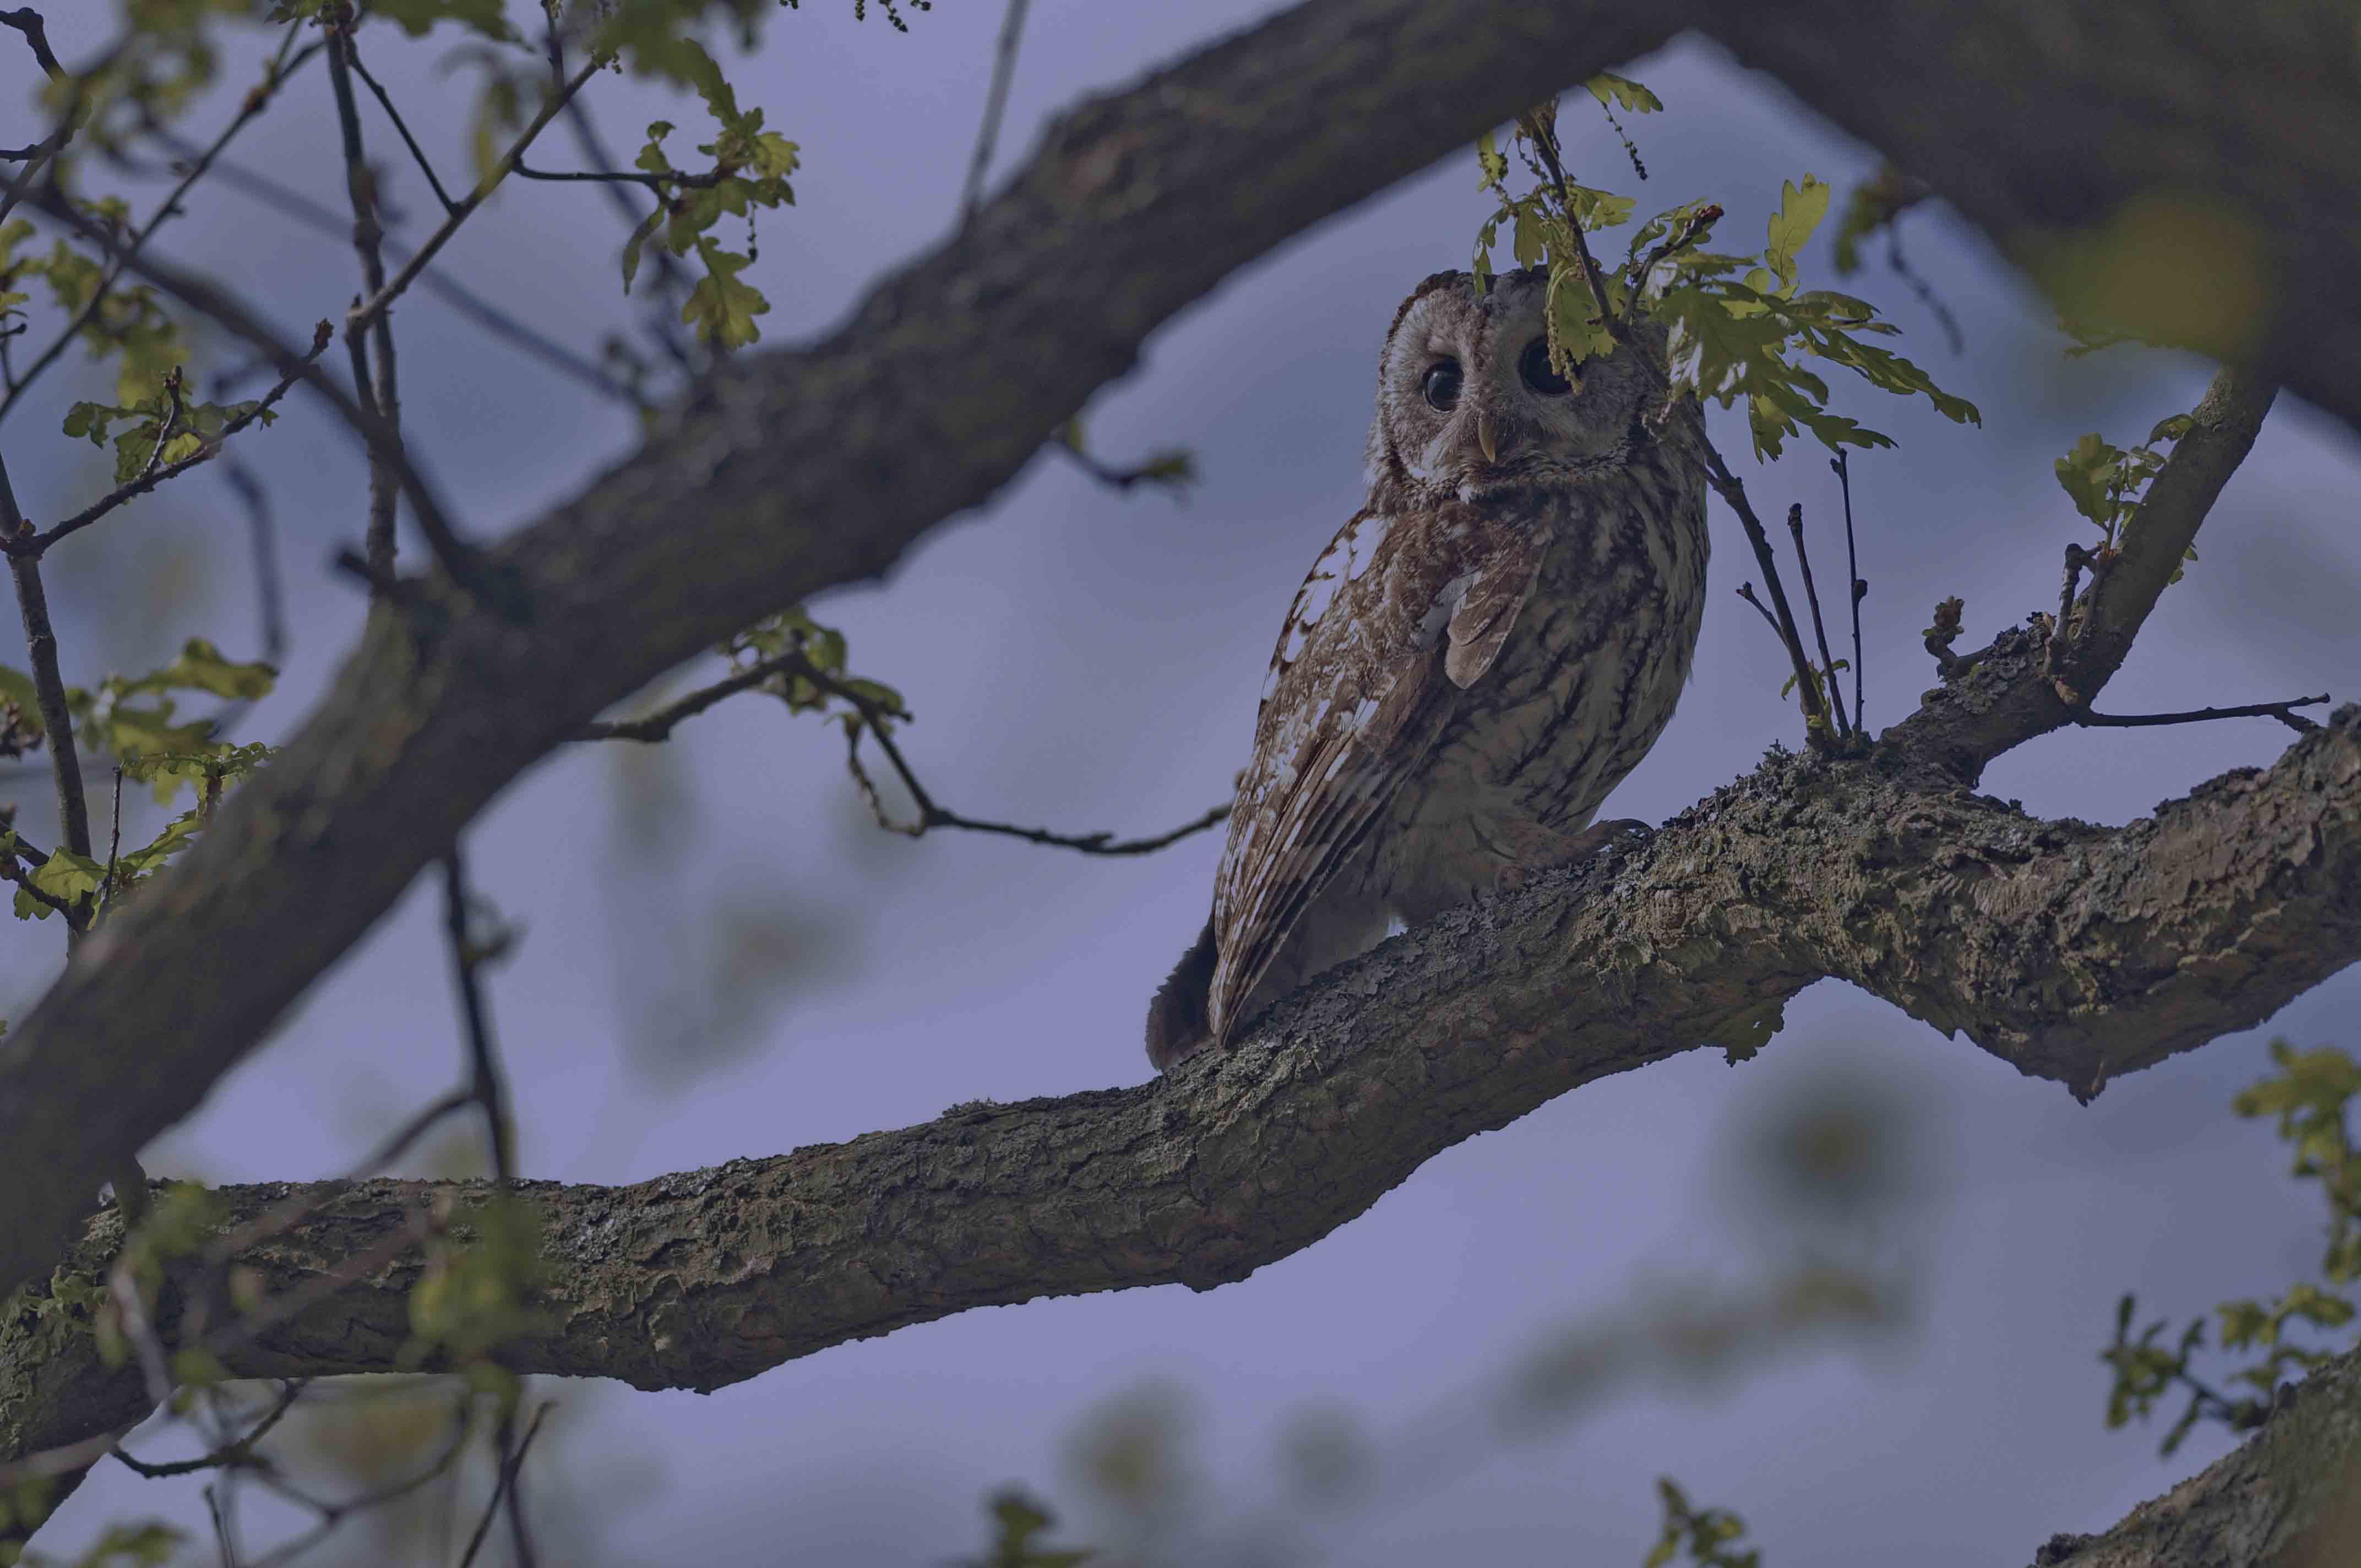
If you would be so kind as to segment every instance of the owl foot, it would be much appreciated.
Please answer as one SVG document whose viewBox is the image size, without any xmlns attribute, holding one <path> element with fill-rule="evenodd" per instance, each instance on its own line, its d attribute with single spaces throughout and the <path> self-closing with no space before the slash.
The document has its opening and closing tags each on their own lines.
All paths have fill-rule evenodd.
<svg viewBox="0 0 2361 1568">
<path fill-rule="evenodd" d="M 1595 823 L 1574 834 L 1536 833 L 1533 843 L 1522 847 L 1520 860 L 1501 867 L 1496 874 L 1495 891 L 1502 895 L 1521 890 L 1535 874 L 1547 870 L 1576 864 L 1597 854 L 1615 839 L 1628 833 L 1651 834 L 1653 830 L 1646 822 L 1625 818 Z"/>
</svg>

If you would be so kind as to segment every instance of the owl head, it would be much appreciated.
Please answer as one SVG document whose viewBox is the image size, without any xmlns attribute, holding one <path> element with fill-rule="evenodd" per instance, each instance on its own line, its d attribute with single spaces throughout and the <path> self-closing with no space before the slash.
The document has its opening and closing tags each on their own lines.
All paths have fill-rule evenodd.
<svg viewBox="0 0 2361 1568">
<path fill-rule="evenodd" d="M 1442 272 L 1426 279 L 1400 308 L 1381 355 L 1377 404 L 1368 453 L 1373 482 L 1389 478 L 1429 499 L 1473 500 L 1487 491 L 1578 482 L 1585 474 L 1619 466 L 1634 441 L 1647 439 L 1642 415 L 1661 400 L 1665 379 L 1660 334 L 1645 327 L 1628 332 L 1614 354 L 1576 365 L 1571 377 L 1560 375 L 1549 362 L 1543 316 L 1547 272 L 1535 269 L 1499 274 L 1480 299 L 1467 272 Z"/>
</svg>

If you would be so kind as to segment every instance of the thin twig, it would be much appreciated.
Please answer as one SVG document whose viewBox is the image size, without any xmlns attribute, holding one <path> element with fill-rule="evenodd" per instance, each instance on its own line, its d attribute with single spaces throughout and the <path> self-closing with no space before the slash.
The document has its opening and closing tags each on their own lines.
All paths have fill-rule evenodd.
<svg viewBox="0 0 2361 1568">
<path fill-rule="evenodd" d="M 412 513 L 439 564 L 460 587 L 512 615 L 523 612 L 517 583 L 485 563 L 477 550 L 458 534 L 426 477 L 379 422 L 369 418 L 349 395 L 232 294 L 212 280 L 144 255 L 128 260 L 126 269 L 162 289 L 234 334 L 266 353 L 281 374 L 290 373 L 330 405 L 345 423 L 368 444 L 370 452 L 396 463 Z M 113 252 L 117 247 L 106 231 L 51 192 L 35 198 L 40 211 Z"/>
<path fill-rule="evenodd" d="M 797 676 L 854 707 L 862 721 L 849 731 L 848 767 L 881 828 L 914 839 L 935 828 L 973 831 L 1104 856 L 1124 857 L 1148 854 L 1226 820 L 1234 806 L 1224 802 L 1180 827 L 1150 838 L 1119 840 L 1107 831 L 1069 836 L 1045 829 L 968 817 L 940 806 L 925 789 L 890 734 L 890 724 L 909 718 L 815 666 L 800 650 L 792 650 L 749 666 L 639 719 L 583 725 L 567 737 L 573 740 L 622 740 L 652 743 L 664 741 L 678 724 L 729 697 L 786 674 Z M 895 822 L 859 758 L 859 747 L 863 732 L 873 732 L 921 814 L 915 824 Z"/>
<path fill-rule="evenodd" d="M 759 662 L 722 680 L 683 697 L 654 713 L 637 719 L 585 723 L 566 737 L 575 741 L 621 740 L 650 743 L 664 742 L 679 723 L 711 707 L 730 696 L 752 688 L 782 674 L 799 673 L 808 668 L 808 662 L 801 652 L 789 652 Z"/>
<path fill-rule="evenodd" d="M 93 852 L 80 761 L 57 653 L 57 644 L 37 556 L 11 549 L 10 557 L 28 651 L 37 704 L 49 740 L 64 849 L 87 860 Z M 0 538 L 20 546 L 33 532 L 21 510 L 4 461 L 0 461 Z M 69 926 L 69 945 L 80 932 Z"/>
<path fill-rule="evenodd" d="M 58 542 L 95 523 L 124 504 L 213 459 L 228 440 L 273 410 L 331 341 L 332 330 L 324 319 L 316 326 L 313 345 L 254 407 L 225 422 L 218 433 L 204 440 L 195 454 L 159 467 L 156 464 L 170 433 L 170 421 L 142 474 L 69 519 L 36 534 L 19 535 L 16 543 L 6 547 L 12 556 L 38 558 Z"/>
<path fill-rule="evenodd" d="M 203 1488 L 203 1494 L 213 1524 L 222 1568 L 239 1568 L 237 1552 L 232 1539 L 229 1524 L 215 1486 L 209 1485 Z"/>
<path fill-rule="evenodd" d="M 452 1433 L 443 1451 L 423 1471 L 338 1504 L 313 1497 L 269 1471 L 260 1472 L 258 1478 L 269 1490 L 313 1508 L 320 1517 L 320 1522 L 311 1530 L 257 1561 L 251 1568 L 275 1568 L 301 1558 L 352 1515 L 391 1502 L 420 1489 L 445 1475 L 464 1448 L 470 1426 L 464 1400 L 455 1409 Z"/>
<path fill-rule="evenodd" d="M 446 214 L 456 210 L 456 204 L 445 189 L 424 151 L 412 135 L 385 88 L 368 71 L 358 56 L 352 29 L 348 27 L 342 31 L 345 64 L 368 86 L 378 100 Z"/>
<path fill-rule="evenodd" d="M 248 1431 L 235 1441 L 222 1445 L 195 1459 L 157 1464 L 141 1461 L 117 1444 L 109 1449 L 115 1458 L 141 1476 L 151 1479 L 165 1478 L 250 1463 L 254 1446 L 276 1426 L 309 1385 L 305 1378 L 283 1381 L 280 1395 Z"/>
<path fill-rule="evenodd" d="M 2099 570 L 2099 560 L 2076 542 L 2065 546 L 2061 591 L 2059 607 L 2045 650 L 2046 670 L 2060 700 L 2070 708 L 2081 706 L 2081 698 L 2065 680 L 2072 612 L 2081 574 L 2084 569 Z"/>
<path fill-rule="evenodd" d="M 1191 455 L 1182 448 L 1153 453 L 1140 463 L 1127 467 L 1112 466 L 1094 456 L 1070 436 L 1062 436 L 1049 444 L 1102 485 L 1124 493 L 1144 483 L 1160 485 L 1172 490 L 1177 499 L 1196 477 Z"/>
<path fill-rule="evenodd" d="M 1752 581 L 1741 584 L 1737 592 L 1738 596 L 1754 607 L 1776 637 L 1781 635 L 1776 619 L 1755 593 Z"/>
<path fill-rule="evenodd" d="M 1821 662 L 1820 666 L 1827 677 L 1830 710 L 1839 740 L 1848 740 L 1852 733 L 1825 631 L 1824 620 L 1806 545 L 1801 504 L 1792 502 L 1786 521 L 1798 562 Z"/>
<path fill-rule="evenodd" d="M 1748 502 L 1742 483 L 1731 474 L 1717 449 L 1700 434 L 1700 442 L 1707 456 L 1707 480 L 1738 517 L 1762 568 L 1776 615 L 1773 624 L 1790 657 L 1807 724 L 1807 734 L 1817 737 L 1826 732 L 1825 711 L 1777 569 L 1768 535 Z"/>
<path fill-rule="evenodd" d="M 2077 707 L 2070 715 L 2072 723 L 2085 727 L 2154 727 L 2225 718 L 2266 717 L 2275 718 L 2301 734 L 2318 728 L 2317 723 L 2291 711 L 2298 707 L 2323 705 L 2331 700 L 2329 693 L 2315 696 L 2226 707 L 2210 707 L 2170 713 L 2135 715 L 2107 715 Z"/>
<path fill-rule="evenodd" d="M 230 141 L 270 106 L 280 88 L 320 47 L 313 44 L 291 58 L 290 51 L 300 32 L 300 27 L 288 27 L 278 53 L 267 64 L 263 82 L 247 93 L 237 113 L 213 142 L 197 153 L 148 222 L 115 248 L 107 267 L 81 309 L 44 348 L 0 400 L 0 421 L 4 421 L 30 387 L 97 316 L 117 280 L 161 226 L 183 212 L 182 200 L 198 181 L 205 176 Z"/>
<path fill-rule="evenodd" d="M 111 904 L 118 868 L 121 834 L 121 814 L 124 770 L 119 763 L 114 767 L 114 783 L 110 850 L 99 894 L 98 913 L 103 914 Z"/>
<path fill-rule="evenodd" d="M 66 74 L 47 39 L 44 20 L 40 13 L 28 5 L 11 12 L 0 12 L 0 24 L 18 31 L 24 36 L 40 68 L 53 79 L 61 78 Z"/>
<path fill-rule="evenodd" d="M 442 858 L 445 889 L 445 932 L 452 957 L 455 985 L 461 1000 L 470 1068 L 469 1096 L 485 1116 L 497 1181 L 505 1184 L 514 1178 L 513 1127 L 478 971 L 487 956 L 470 934 L 469 904 L 462 850 L 456 841 Z"/>
<path fill-rule="evenodd" d="M 349 319 L 345 334 L 357 402 L 388 437 L 394 455 L 371 454 L 364 552 L 379 575 L 391 576 L 396 554 L 396 517 L 401 488 L 395 467 L 401 447 L 395 350 L 389 313 L 379 312 L 372 325 Z M 337 111 L 352 217 L 351 241 L 361 265 L 366 294 L 373 296 L 384 289 L 386 279 L 381 249 L 383 228 L 378 211 L 376 174 L 368 164 L 352 84 L 353 38 L 350 24 L 330 30 L 329 73 Z M 372 348 L 377 356 L 373 374 L 370 357 Z"/>
<path fill-rule="evenodd" d="M 851 685 L 808 664 L 799 673 L 813 685 L 855 707 L 863 722 L 848 728 L 848 767 L 882 828 L 915 839 L 938 827 L 1008 837 L 1041 846 L 1068 848 L 1084 853 L 1114 857 L 1137 856 L 1153 852 L 1227 819 L 1234 808 L 1233 802 L 1216 806 L 1181 827 L 1150 838 L 1119 841 L 1109 832 L 1071 835 L 962 816 L 940 806 L 926 790 L 891 734 L 891 723 L 908 715 L 893 711 Z M 873 734 L 921 815 L 914 825 L 893 821 L 874 784 L 861 762 L 859 751 L 863 734 Z"/>
<path fill-rule="evenodd" d="M 351 313 L 347 330 L 359 330 L 379 318 L 409 287 L 456 231 L 503 180 L 548 123 L 605 63 L 605 56 L 596 55 L 569 79 L 563 92 L 548 94 L 539 111 L 488 175 L 453 208 L 446 218 L 396 276 Z"/>
<path fill-rule="evenodd" d="M 1849 477 L 1849 456 L 1840 447 L 1829 465 L 1839 478 L 1845 522 L 1848 560 L 1852 640 L 1854 651 L 1855 699 L 1853 719 L 1857 731 L 1866 736 L 1862 642 L 1860 607 L 1869 587 L 1859 573 Z"/>
<path fill-rule="evenodd" d="M 1007 0 L 996 44 L 994 68 L 988 90 L 983 117 L 970 164 L 961 201 L 961 224 L 963 228 L 971 222 L 981 201 L 983 185 L 1004 119 L 1029 0 Z"/>
<path fill-rule="evenodd" d="M 73 134 L 85 102 L 83 82 L 75 80 L 52 132 L 40 142 L 12 154 L 12 159 L 26 163 L 0 198 L 0 222 L 45 179 Z M 22 33 L 44 72 L 55 82 L 69 79 L 47 40 L 44 20 L 38 12 L 28 6 L 0 14 L 0 22 Z M 93 69 L 93 74 L 110 63 L 123 46 L 117 43 Z"/>
<path fill-rule="evenodd" d="M 1588 246 L 1585 232 L 1572 204 L 1571 184 L 1561 164 L 1553 110 L 1547 120 L 1536 110 L 1519 117 L 1548 170 L 1559 196 L 1587 282 L 1599 313 L 1598 323 L 1609 325 L 1610 307 L 1602 272 Z"/>
<path fill-rule="evenodd" d="M 728 179 L 738 178 L 738 171 L 730 167 L 704 171 L 580 170 L 573 171 L 546 170 L 529 168 L 519 159 L 511 170 L 520 178 L 550 182 L 602 182 L 642 185 L 663 198 L 667 191 L 681 189 L 708 189 Z"/>
<path fill-rule="evenodd" d="M 590 360 L 527 324 L 437 269 L 422 273 L 417 287 L 437 297 L 498 337 L 565 375 L 608 397 L 641 408 L 646 401 Z M 216 164 L 216 180 L 311 228 L 342 236 L 348 233 L 349 221 L 304 194 L 230 159 Z M 415 252 L 390 233 L 381 239 L 381 248 L 397 264 L 404 262 Z M 150 129 L 167 147 L 183 148 L 164 126 Z"/>
<path fill-rule="evenodd" d="M 223 479 L 236 492 L 247 510 L 257 595 L 257 609 L 263 662 L 281 667 L 288 646 L 283 577 L 279 559 L 277 532 L 267 489 L 248 466 L 234 456 L 225 459 L 221 471 Z"/>
<path fill-rule="evenodd" d="M 514 1483 L 529 1448 L 540 1429 L 554 1402 L 544 1402 L 537 1410 L 522 1438 L 503 1459 L 492 1495 L 461 1559 L 460 1568 L 471 1568 L 486 1539 L 501 1503 Z"/>
<path fill-rule="evenodd" d="M 651 247 L 653 304 L 644 319 L 648 334 L 682 371 L 694 377 L 697 372 L 700 359 L 691 342 L 682 334 L 677 316 L 678 297 L 687 283 L 686 269 L 665 246 Z M 614 171 L 619 164 L 597 126 L 587 98 L 577 95 L 567 103 L 566 117 L 584 161 L 601 170 Z M 604 188 L 609 202 L 629 228 L 636 231 L 646 219 L 625 185 L 609 182 Z"/>
</svg>

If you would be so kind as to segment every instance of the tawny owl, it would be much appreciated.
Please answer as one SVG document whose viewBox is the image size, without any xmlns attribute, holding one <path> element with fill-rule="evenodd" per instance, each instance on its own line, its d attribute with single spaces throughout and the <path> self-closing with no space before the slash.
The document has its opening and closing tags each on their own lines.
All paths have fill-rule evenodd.
<svg viewBox="0 0 2361 1568">
<path fill-rule="evenodd" d="M 1150 1004 L 1147 1049 L 1159 1069 L 1232 1037 L 1247 1019 L 1315 973 L 1376 945 L 1394 916 L 1411 924 L 1592 850 L 1601 835 L 1585 832 L 1603 797 L 1637 764 L 1666 724 L 1689 670 L 1699 625 L 1708 552 L 1702 463 L 1692 401 L 1668 401 L 1664 338 L 1651 327 L 1631 327 L 1617 351 L 1557 375 L 1543 341 L 1544 274 L 1504 274 L 1480 300 L 1468 273 L 1440 273 L 1424 280 L 1399 310 L 1380 356 L 1377 414 L 1368 441 L 1369 497 L 1315 563 L 1281 627 L 1205 930 Z"/>
</svg>

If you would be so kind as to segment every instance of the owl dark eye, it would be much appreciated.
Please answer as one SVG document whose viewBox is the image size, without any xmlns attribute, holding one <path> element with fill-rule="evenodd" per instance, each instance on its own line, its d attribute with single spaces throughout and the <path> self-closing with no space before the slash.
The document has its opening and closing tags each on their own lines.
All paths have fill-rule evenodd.
<svg viewBox="0 0 2361 1568">
<path fill-rule="evenodd" d="M 1557 373 L 1551 364 L 1545 337 L 1535 337 L 1523 350 L 1519 362 L 1521 377 L 1526 385 L 1534 391 L 1550 396 L 1563 395 L 1572 390 L 1573 382 Z"/>
<path fill-rule="evenodd" d="M 1456 405 L 1462 389 L 1463 371 L 1455 359 L 1445 358 L 1438 361 L 1425 371 L 1421 385 L 1424 400 L 1435 410 L 1447 412 Z"/>
</svg>

